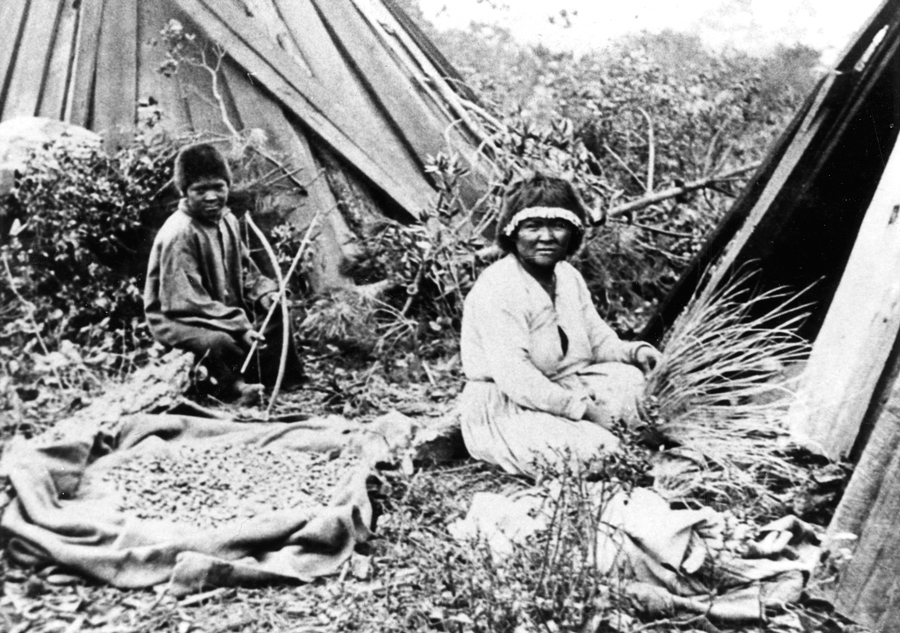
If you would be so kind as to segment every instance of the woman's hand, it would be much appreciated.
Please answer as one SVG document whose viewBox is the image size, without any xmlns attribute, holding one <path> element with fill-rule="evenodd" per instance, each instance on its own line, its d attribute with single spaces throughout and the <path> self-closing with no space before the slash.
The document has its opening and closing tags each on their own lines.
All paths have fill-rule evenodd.
<svg viewBox="0 0 900 633">
<path fill-rule="evenodd" d="M 641 369 L 644 374 L 648 373 L 656 367 L 662 358 L 662 353 L 650 344 L 643 344 L 634 352 L 634 365 Z"/>
<path fill-rule="evenodd" d="M 609 431 L 613 431 L 613 423 L 609 415 L 601 409 L 598 405 L 591 401 L 588 401 L 585 412 L 582 417 L 582 419 L 587 420 Z"/>
</svg>

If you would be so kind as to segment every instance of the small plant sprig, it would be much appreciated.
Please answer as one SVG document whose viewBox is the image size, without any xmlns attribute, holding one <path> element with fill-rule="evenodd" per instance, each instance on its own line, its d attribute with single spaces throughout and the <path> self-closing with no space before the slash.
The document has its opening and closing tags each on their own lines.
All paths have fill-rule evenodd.
<svg viewBox="0 0 900 633">
<path fill-rule="evenodd" d="M 636 475 L 643 470 L 642 460 L 633 455 L 623 457 L 613 465 L 606 456 L 582 465 L 561 454 L 560 459 L 538 465 L 537 485 L 531 488 L 526 480 L 502 475 L 484 464 L 470 464 L 445 471 L 419 472 L 410 477 L 399 475 L 387 511 L 379 530 L 389 547 L 417 560 L 415 591 L 396 591 L 388 605 L 389 616 L 383 621 L 396 623 L 381 630 L 435 630 L 497 632 L 602 630 L 603 622 L 623 624 L 634 621 L 618 598 L 622 591 L 619 575 L 606 575 L 598 565 L 598 538 L 604 506 L 613 494 L 631 486 L 634 482 L 597 476 L 612 471 Z M 482 541 L 462 543 L 452 539 L 445 526 L 465 513 L 472 492 L 489 490 L 504 493 L 515 490 L 541 496 L 536 512 L 547 519 L 542 528 L 501 558 Z"/>
</svg>

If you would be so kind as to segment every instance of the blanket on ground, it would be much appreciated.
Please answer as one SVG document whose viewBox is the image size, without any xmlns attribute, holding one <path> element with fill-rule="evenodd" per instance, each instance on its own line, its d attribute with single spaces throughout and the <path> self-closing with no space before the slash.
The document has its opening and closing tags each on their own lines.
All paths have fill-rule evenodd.
<svg viewBox="0 0 900 633">
<path fill-rule="evenodd" d="M 368 540 L 372 513 L 365 485 L 370 462 L 359 460 L 333 488 L 330 501 L 320 506 L 273 510 L 227 522 L 215 528 L 179 523 L 177 514 L 169 520 L 151 520 L 121 511 L 109 494 L 84 494 L 83 485 L 94 472 L 106 470 L 163 445 L 205 447 L 215 445 L 284 455 L 285 460 L 300 452 L 329 453 L 359 449 L 359 426 L 338 417 L 294 423 L 245 423 L 172 415 L 139 415 L 128 417 L 111 433 L 101 431 L 99 426 L 77 437 L 58 437 L 15 442 L 7 448 L 0 466 L 0 476 L 7 478 L 9 499 L 0 521 L 11 559 L 25 565 L 57 565 L 122 588 L 142 588 L 168 583 L 169 592 L 181 596 L 211 587 L 305 581 L 336 572 L 358 545 Z"/>
<path fill-rule="evenodd" d="M 600 482 L 588 485 L 584 492 L 592 508 L 601 510 L 596 525 L 594 559 L 599 573 L 621 584 L 622 592 L 637 610 L 652 618 L 703 615 L 717 621 L 734 624 L 766 622 L 767 610 L 777 610 L 800 599 L 806 581 L 818 561 L 821 553 L 813 527 L 790 515 L 759 529 L 760 540 L 744 540 L 737 552 L 723 548 L 723 514 L 706 507 L 698 510 L 673 509 L 655 492 L 645 488 L 609 493 L 616 487 Z M 547 531 L 562 494 L 560 484 L 551 481 L 545 486 L 519 492 L 509 497 L 493 493 L 477 492 L 466 517 L 447 526 L 452 536 L 462 543 L 483 542 L 501 564 L 519 548 L 534 547 L 528 539 Z"/>
</svg>

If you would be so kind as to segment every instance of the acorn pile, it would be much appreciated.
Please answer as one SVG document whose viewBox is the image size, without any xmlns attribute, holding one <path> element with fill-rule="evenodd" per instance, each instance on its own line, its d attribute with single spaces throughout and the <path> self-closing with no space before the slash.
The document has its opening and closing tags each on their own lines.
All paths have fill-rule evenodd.
<svg viewBox="0 0 900 633">
<path fill-rule="evenodd" d="M 217 528 L 229 523 L 273 511 L 326 505 L 330 499 L 335 485 L 344 479 L 353 468 L 359 467 L 360 461 L 354 456 L 336 456 L 323 453 L 261 449 L 246 446 L 222 445 L 200 448 L 188 445 L 173 445 L 163 454 L 143 455 L 104 471 L 100 477 L 106 488 L 114 487 L 120 511 L 138 518 L 160 520 L 189 524 L 202 529 Z"/>
</svg>

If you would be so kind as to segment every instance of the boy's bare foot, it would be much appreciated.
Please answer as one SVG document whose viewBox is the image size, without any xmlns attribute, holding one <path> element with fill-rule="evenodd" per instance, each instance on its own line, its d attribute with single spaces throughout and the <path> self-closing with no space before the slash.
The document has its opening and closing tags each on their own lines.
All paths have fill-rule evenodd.
<svg viewBox="0 0 900 633">
<path fill-rule="evenodd" d="M 234 385 L 234 393 L 236 397 L 235 404 L 239 406 L 252 406 L 257 404 L 261 401 L 264 394 L 264 388 L 262 384 L 256 383 L 247 383 L 239 379 Z"/>
</svg>

